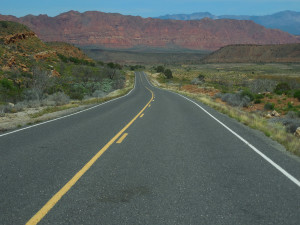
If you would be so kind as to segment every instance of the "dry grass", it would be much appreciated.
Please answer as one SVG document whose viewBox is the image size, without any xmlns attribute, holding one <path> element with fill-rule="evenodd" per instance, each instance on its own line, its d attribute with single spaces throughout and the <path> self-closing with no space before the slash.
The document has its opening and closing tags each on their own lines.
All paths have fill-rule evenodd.
<svg viewBox="0 0 300 225">
<path fill-rule="evenodd" d="M 204 95 L 200 93 L 190 93 L 186 91 L 180 91 L 177 86 L 169 86 L 161 83 L 160 87 L 179 93 L 201 102 L 217 110 L 222 113 L 227 115 L 248 126 L 254 129 L 262 131 L 265 135 L 285 146 L 286 149 L 296 155 L 300 156 L 300 139 L 291 134 L 286 132 L 285 127 L 280 124 L 270 124 L 267 119 L 256 114 L 250 113 L 243 111 L 238 108 L 228 106 L 217 102 L 209 96 Z M 150 79 L 152 82 L 155 78 L 150 76 Z M 157 81 L 151 83 L 153 84 L 157 84 Z"/>
</svg>

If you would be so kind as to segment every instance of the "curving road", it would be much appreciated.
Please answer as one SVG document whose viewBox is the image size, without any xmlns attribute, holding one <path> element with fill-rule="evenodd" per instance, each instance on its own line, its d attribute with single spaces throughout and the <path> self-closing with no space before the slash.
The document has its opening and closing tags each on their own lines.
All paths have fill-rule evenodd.
<svg viewBox="0 0 300 225">
<path fill-rule="evenodd" d="M 248 128 L 206 106 L 173 93 L 155 88 L 149 84 L 144 73 L 136 72 L 136 86 L 128 95 L 80 113 L 15 132 L 0 134 L 0 224 L 6 225 L 29 224 L 132 224 L 272 224 L 300 224 L 300 160 L 283 151 L 281 146 L 270 140 L 259 132 Z"/>
</svg>

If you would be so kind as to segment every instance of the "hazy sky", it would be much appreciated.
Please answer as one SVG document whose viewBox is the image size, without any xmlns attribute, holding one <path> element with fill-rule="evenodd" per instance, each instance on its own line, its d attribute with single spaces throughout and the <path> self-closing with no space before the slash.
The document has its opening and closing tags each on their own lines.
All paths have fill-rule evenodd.
<svg viewBox="0 0 300 225">
<path fill-rule="evenodd" d="M 0 0 L 0 14 L 8 15 L 23 16 L 29 14 L 37 15 L 42 14 L 47 14 L 50 16 L 55 16 L 63 12 L 74 10 L 81 12 L 95 10 L 105 12 L 116 12 L 127 15 L 138 15 L 144 17 L 151 17 L 169 14 L 203 12 L 210 12 L 216 15 L 232 14 L 233 15 L 262 15 L 271 14 L 280 11 L 287 10 L 300 11 L 300 0 L 145 0 L 147 1 L 141 0 Z"/>
</svg>

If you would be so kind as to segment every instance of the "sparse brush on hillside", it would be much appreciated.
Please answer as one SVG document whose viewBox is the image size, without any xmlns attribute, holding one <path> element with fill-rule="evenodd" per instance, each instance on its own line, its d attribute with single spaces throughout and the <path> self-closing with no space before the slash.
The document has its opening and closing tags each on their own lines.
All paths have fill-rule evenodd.
<svg viewBox="0 0 300 225">
<path fill-rule="evenodd" d="M 97 64 L 91 59 L 90 59 L 78 48 L 69 44 L 61 43 L 44 43 L 35 36 L 26 26 L 11 22 L 0 22 L 0 33 L 3 41 L 0 44 L 0 61 L 0 105 L 2 105 L 1 112 L 16 112 L 28 107 L 49 106 L 58 106 L 68 103 L 70 99 L 81 100 L 85 98 L 90 98 L 94 96 L 103 96 L 102 92 L 106 94 L 117 89 L 123 88 L 125 84 L 125 76 L 121 65 L 115 63 L 101 64 Z M 23 34 L 30 31 L 30 35 Z M 7 103 L 13 103 L 9 107 Z"/>
<path fill-rule="evenodd" d="M 28 32 L 31 30 L 28 27 L 22 24 L 16 22 L 8 21 L 0 21 L 0 36 L 12 35 L 18 33 Z"/>
</svg>

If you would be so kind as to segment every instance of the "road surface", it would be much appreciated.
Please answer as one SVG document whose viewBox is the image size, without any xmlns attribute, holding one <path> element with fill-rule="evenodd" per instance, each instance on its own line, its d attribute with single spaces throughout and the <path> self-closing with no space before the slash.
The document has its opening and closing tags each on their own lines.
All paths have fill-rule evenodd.
<svg viewBox="0 0 300 225">
<path fill-rule="evenodd" d="M 144 73 L 136 72 L 136 86 L 128 95 L 80 113 L 12 133 L 5 133 L 0 136 L 0 224 L 6 225 L 29 224 L 116 224 L 244 224 L 300 224 L 300 161 L 283 150 L 281 146 L 270 140 L 259 132 L 246 127 L 202 104 L 193 102 L 177 94 L 156 88 L 149 84 Z"/>
</svg>

